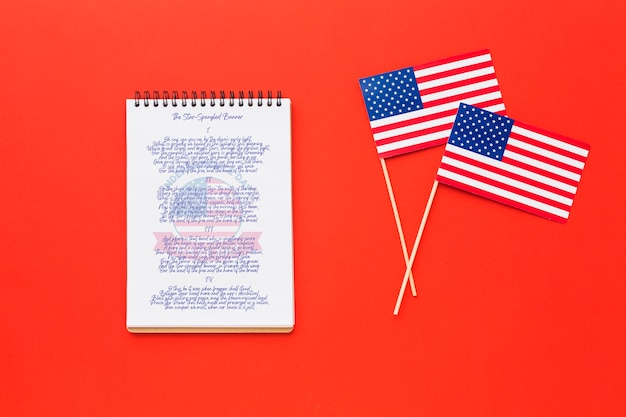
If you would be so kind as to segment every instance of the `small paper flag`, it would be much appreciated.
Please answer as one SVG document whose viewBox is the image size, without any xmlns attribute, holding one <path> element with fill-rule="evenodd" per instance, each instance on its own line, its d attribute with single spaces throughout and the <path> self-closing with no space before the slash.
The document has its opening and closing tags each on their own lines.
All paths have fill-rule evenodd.
<svg viewBox="0 0 626 417">
<path fill-rule="evenodd" d="M 475 52 L 448 58 L 415 67 L 405 68 L 360 79 L 359 81 L 375 143 L 380 158 L 391 157 L 439 145 L 444 145 L 448 139 L 460 101 L 506 116 L 505 108 L 492 61 L 491 55 L 487 49 Z"/>
<path fill-rule="evenodd" d="M 572 205 L 590 149 L 590 145 L 554 133 L 548 132 L 474 106 L 461 103 L 437 174 L 437 181 L 520 209 L 564 224 L 569 216 Z"/>
</svg>

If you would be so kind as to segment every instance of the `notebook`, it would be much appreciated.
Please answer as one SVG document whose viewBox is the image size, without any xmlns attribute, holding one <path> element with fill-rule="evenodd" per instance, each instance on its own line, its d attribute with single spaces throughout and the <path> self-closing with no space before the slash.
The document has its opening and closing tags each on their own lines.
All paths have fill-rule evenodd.
<svg viewBox="0 0 626 417">
<path fill-rule="evenodd" d="M 134 99 L 126 100 L 127 197 L 127 329 L 131 332 L 291 332 L 294 325 L 294 294 L 291 159 L 291 101 L 281 95 L 225 92 L 137 93 Z"/>
</svg>

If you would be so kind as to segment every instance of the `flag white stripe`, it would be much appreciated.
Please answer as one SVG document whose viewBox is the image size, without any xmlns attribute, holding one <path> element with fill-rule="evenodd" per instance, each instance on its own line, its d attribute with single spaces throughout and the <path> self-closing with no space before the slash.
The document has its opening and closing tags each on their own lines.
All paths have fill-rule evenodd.
<svg viewBox="0 0 626 417">
<path fill-rule="evenodd" d="M 462 148 L 461 147 L 449 145 L 445 150 L 451 153 L 475 160 L 484 164 L 499 168 L 508 172 L 528 178 L 532 180 L 537 181 L 572 194 L 576 194 L 576 187 L 558 180 L 538 174 L 534 172 L 493 159 Z"/>
<path fill-rule="evenodd" d="M 580 181 L 580 175 L 572 172 L 541 161 L 524 156 L 506 149 L 503 156 L 538 168 L 578 182 Z"/>
<path fill-rule="evenodd" d="M 429 120 L 425 122 L 410 125 L 377 133 L 373 135 L 375 141 L 390 138 L 401 135 L 426 129 L 453 123 L 457 115 L 453 115 L 451 116 L 442 117 L 435 119 Z M 487 107 L 484 109 L 493 112 L 504 111 L 504 104 L 495 104 L 497 105 Z"/>
<path fill-rule="evenodd" d="M 449 89 L 435 93 L 421 96 L 423 103 L 441 99 L 478 90 L 489 87 L 498 86 L 498 81 L 494 78 L 492 79 L 460 87 Z"/>
<path fill-rule="evenodd" d="M 417 117 L 424 117 L 448 110 L 457 109 L 460 101 L 456 100 L 451 102 L 445 103 L 435 106 L 426 108 L 412 112 L 389 117 L 369 122 L 372 128 L 384 126 L 413 119 Z M 503 98 L 500 91 L 495 92 L 487 93 L 467 98 L 461 101 L 467 104 L 475 104 Z"/>
<path fill-rule="evenodd" d="M 470 79 L 479 77 L 484 75 L 496 73 L 494 67 L 488 67 L 475 70 L 440 78 L 425 82 L 419 83 L 418 84 L 420 91 L 456 82 Z"/>
<path fill-rule="evenodd" d="M 523 136 L 543 142 L 547 144 L 564 150 L 581 156 L 586 158 L 589 152 L 588 149 L 581 148 L 577 146 L 567 143 L 563 142 L 559 140 L 524 128 L 514 125 L 511 131 Z"/>
<path fill-rule="evenodd" d="M 417 135 L 416 137 L 410 138 L 404 140 L 377 146 L 378 153 L 383 153 L 411 146 L 425 143 L 440 139 L 447 139 L 450 133 L 451 129 L 444 129 L 444 130 L 425 135 Z"/>
<path fill-rule="evenodd" d="M 567 219 L 569 215 L 569 212 L 518 194 L 469 178 L 463 176 L 449 171 L 440 167 L 436 175 L 465 184 L 478 190 L 480 190 L 517 202 L 542 211 L 550 213 L 562 218 Z"/>
<path fill-rule="evenodd" d="M 374 139 L 375 141 L 392 137 L 438 126 L 448 124 L 454 122 L 456 115 L 452 115 L 450 116 L 437 118 L 424 122 L 398 128 L 395 129 L 374 134 Z"/>
<path fill-rule="evenodd" d="M 491 55 L 488 53 L 476 57 L 468 58 L 448 63 L 437 65 L 430 67 L 421 69 L 414 71 L 416 78 L 418 78 L 446 71 L 460 68 L 476 64 L 488 61 L 491 61 Z"/>
<path fill-rule="evenodd" d="M 554 152 L 536 146 L 511 137 L 508 141 L 508 144 L 526 150 L 535 154 L 540 155 L 576 168 L 580 169 L 584 168 L 584 162 L 576 160 Z"/>
<path fill-rule="evenodd" d="M 499 182 L 534 194 L 568 206 L 573 205 L 573 200 L 538 187 L 526 183 L 479 167 L 445 156 L 442 159 L 442 163 L 444 163 L 461 169 Z"/>
</svg>

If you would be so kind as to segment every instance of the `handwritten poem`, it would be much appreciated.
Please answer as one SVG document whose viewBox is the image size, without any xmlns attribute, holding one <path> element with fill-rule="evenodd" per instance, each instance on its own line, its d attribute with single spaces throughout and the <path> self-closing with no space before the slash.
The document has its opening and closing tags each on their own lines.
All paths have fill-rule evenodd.
<svg viewBox="0 0 626 417">
<path fill-rule="evenodd" d="M 150 304 L 160 306 L 165 310 L 237 310 L 250 311 L 260 307 L 269 305 L 267 294 L 262 294 L 250 286 L 236 285 L 227 287 L 211 286 L 185 286 L 171 285 L 166 289 L 152 295 L 150 300 Z"/>
</svg>

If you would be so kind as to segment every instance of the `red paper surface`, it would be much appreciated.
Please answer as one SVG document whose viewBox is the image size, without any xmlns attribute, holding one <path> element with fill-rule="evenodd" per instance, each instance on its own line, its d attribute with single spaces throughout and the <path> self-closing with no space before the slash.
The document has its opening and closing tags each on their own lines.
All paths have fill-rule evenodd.
<svg viewBox="0 0 626 417">
<path fill-rule="evenodd" d="M 374 2 L 200 1 L 7 1 L 0 3 L 2 202 L 0 208 L 2 263 L 0 415 L 13 416 L 212 415 L 325 416 L 620 416 L 626 414 L 626 288 L 624 158 L 626 147 L 621 130 L 626 92 L 625 7 L 621 1 Z M 132 335 L 125 328 L 125 100 L 140 90 L 280 90 L 293 101 L 293 160 L 296 297 L 296 328 L 290 335 Z M 483 48 L 490 48 L 509 116 L 591 144 L 591 151 L 568 223 L 564 226 L 445 186 L 439 187 L 413 269 L 419 297 L 405 296 L 399 316 L 391 315 L 405 268 L 391 208 L 358 85 L 358 78 Z M 443 149 L 439 147 L 387 160 L 408 244 L 412 246 Z"/>
</svg>

